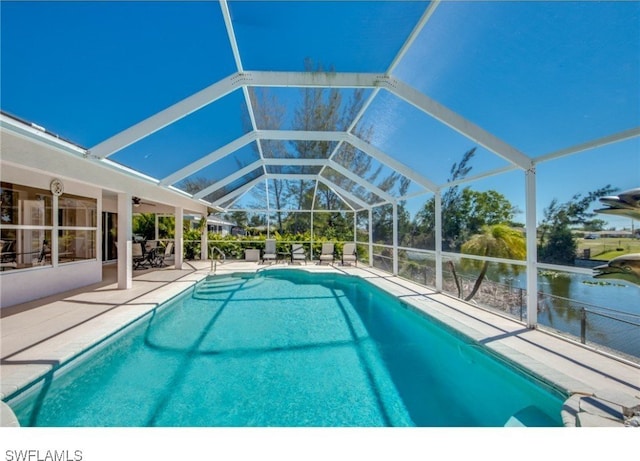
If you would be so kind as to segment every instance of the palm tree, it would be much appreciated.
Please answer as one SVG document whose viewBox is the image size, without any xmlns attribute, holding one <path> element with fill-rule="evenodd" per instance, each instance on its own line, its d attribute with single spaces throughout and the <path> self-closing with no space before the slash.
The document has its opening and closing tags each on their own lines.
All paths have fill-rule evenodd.
<svg viewBox="0 0 640 461">
<path fill-rule="evenodd" d="M 462 253 L 484 256 L 518 260 L 524 260 L 526 257 L 526 241 L 525 237 L 521 232 L 510 227 L 504 224 L 495 224 L 497 225 L 483 226 L 482 233 L 473 235 L 469 240 L 462 245 L 461 249 Z M 489 261 L 484 261 L 482 268 L 471 292 L 465 299 L 467 301 L 471 300 L 477 292 L 486 274 L 489 265 Z"/>
</svg>

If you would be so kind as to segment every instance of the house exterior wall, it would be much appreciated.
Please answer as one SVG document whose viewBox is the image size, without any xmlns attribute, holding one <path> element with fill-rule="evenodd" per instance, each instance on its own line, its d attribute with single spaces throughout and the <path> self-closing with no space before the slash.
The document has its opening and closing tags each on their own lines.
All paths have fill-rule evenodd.
<svg viewBox="0 0 640 461">
<path fill-rule="evenodd" d="M 102 281 L 102 211 L 118 213 L 118 197 L 123 194 L 153 199 L 155 213 L 180 209 L 190 212 L 205 215 L 208 210 L 207 206 L 179 193 L 104 163 L 91 156 L 85 149 L 26 123 L 0 113 L 0 181 L 49 192 L 52 179 L 60 179 L 64 185 L 64 193 L 80 198 L 95 199 L 96 226 L 63 225 L 60 229 L 54 225 L 37 225 L 35 230 L 44 231 L 45 237 L 31 238 L 32 246 L 28 252 L 21 252 L 22 257 L 33 254 L 33 242 L 37 241 L 44 255 L 48 236 L 53 236 L 47 253 L 50 258 L 38 259 L 32 256 L 19 262 L 0 263 L 0 308 L 6 307 Z M 80 232 L 95 232 L 96 249 L 89 247 L 94 253 L 86 253 L 80 258 L 75 258 L 79 253 L 65 252 L 65 258 L 61 258 L 54 237 L 59 230 L 73 237 L 70 241 L 81 241 Z M 29 231 L 27 221 L 0 226 L 4 233 Z M 72 249 L 87 249 L 81 244 Z"/>
<path fill-rule="evenodd" d="M 101 232 L 102 189 L 61 177 L 64 185 L 64 193 L 96 199 L 98 220 L 96 233 L 96 259 L 70 262 L 59 264 L 54 261 L 52 265 L 9 270 L 0 272 L 0 308 L 8 307 L 98 282 L 102 280 L 101 243 L 102 239 Z M 0 177 L 3 182 L 13 183 L 48 190 L 53 179 L 58 177 L 46 172 L 40 172 L 1 162 L 0 167 Z"/>
</svg>

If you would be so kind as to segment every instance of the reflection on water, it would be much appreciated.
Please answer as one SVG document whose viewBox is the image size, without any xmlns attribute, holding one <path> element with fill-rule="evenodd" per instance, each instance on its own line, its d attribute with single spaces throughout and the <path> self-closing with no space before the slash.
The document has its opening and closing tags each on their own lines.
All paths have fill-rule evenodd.
<svg viewBox="0 0 640 461">
<path fill-rule="evenodd" d="M 599 282 L 594 284 L 592 276 L 544 271 L 539 278 L 539 289 L 541 293 L 538 316 L 538 323 L 577 337 L 584 336 L 587 342 L 591 342 L 606 346 L 640 358 L 640 302 L 640 287 L 623 281 Z"/>
</svg>

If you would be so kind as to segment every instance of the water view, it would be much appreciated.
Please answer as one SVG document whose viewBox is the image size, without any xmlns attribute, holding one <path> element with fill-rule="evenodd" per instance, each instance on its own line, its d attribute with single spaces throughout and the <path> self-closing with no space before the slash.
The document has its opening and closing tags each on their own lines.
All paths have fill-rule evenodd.
<svg viewBox="0 0 640 461">
<path fill-rule="evenodd" d="M 538 321 L 540 325 L 594 346 L 614 349 L 635 361 L 640 361 L 640 286 L 622 280 L 612 279 L 604 280 L 595 278 L 591 275 L 547 270 L 540 270 L 538 280 Z M 524 270 L 515 274 L 512 269 L 496 264 L 491 264 L 479 291 L 473 298 L 472 302 L 491 307 L 522 320 L 526 319 L 526 275 Z M 434 261 L 412 253 L 400 270 L 402 276 L 430 286 L 435 286 Z M 475 282 L 477 271 L 458 261 L 455 266 L 464 299 L 470 293 Z M 444 291 L 454 296 L 458 296 L 458 290 L 448 264 L 444 272 Z"/>
</svg>

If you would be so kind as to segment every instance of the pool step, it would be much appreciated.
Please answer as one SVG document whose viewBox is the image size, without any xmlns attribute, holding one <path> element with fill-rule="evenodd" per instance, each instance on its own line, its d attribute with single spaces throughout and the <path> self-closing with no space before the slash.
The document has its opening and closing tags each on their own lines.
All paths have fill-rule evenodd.
<svg viewBox="0 0 640 461">
<path fill-rule="evenodd" d="M 222 276 L 212 277 L 205 280 L 198 285 L 193 293 L 193 297 L 199 299 L 219 299 L 219 295 L 227 296 L 231 293 L 236 291 L 241 287 L 247 288 L 254 285 L 257 281 L 244 277 L 230 276 Z"/>
<path fill-rule="evenodd" d="M 511 416 L 504 426 L 507 427 L 551 427 L 555 426 L 555 421 L 539 408 L 535 406 L 531 405 L 517 412 Z"/>
<path fill-rule="evenodd" d="M 20 427 L 19 421 L 12 409 L 9 405 L 2 401 L 0 401 L 0 427 Z"/>
</svg>

